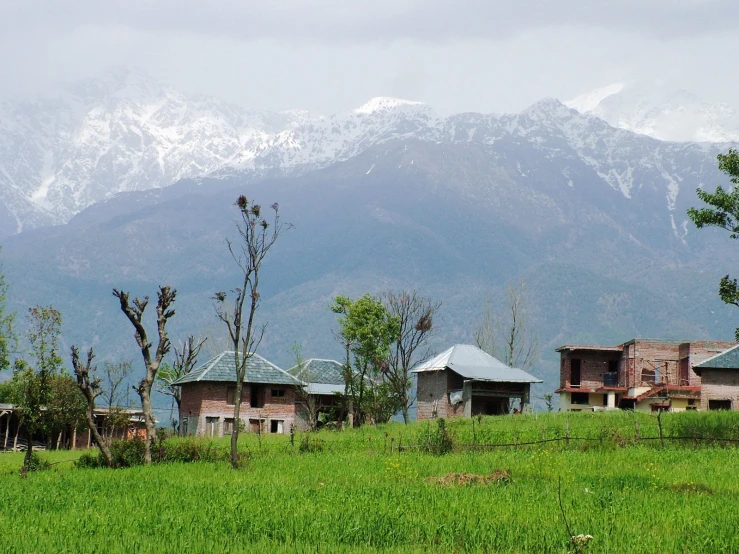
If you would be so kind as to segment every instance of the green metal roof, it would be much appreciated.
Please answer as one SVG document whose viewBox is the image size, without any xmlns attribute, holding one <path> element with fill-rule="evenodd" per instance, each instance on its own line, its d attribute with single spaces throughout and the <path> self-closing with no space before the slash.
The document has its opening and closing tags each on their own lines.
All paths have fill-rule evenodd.
<svg viewBox="0 0 739 554">
<path fill-rule="evenodd" d="M 172 383 L 177 386 L 188 383 L 213 381 L 222 382 L 236 382 L 236 355 L 240 361 L 240 355 L 232 351 L 226 351 L 213 358 L 187 375 Z M 245 377 L 244 382 L 251 383 L 297 385 L 298 381 L 285 371 L 258 355 L 253 353 L 247 360 Z"/>
<path fill-rule="evenodd" d="M 709 358 L 700 363 L 692 367 L 695 373 L 699 375 L 702 369 L 739 369 L 739 344 L 723 352 Z"/>
<path fill-rule="evenodd" d="M 344 367 L 340 362 L 334 360 L 320 359 L 310 359 L 304 361 L 300 366 L 296 365 L 288 370 L 291 375 L 307 383 L 316 383 L 340 385 L 344 385 L 345 382 L 343 373 Z"/>
</svg>

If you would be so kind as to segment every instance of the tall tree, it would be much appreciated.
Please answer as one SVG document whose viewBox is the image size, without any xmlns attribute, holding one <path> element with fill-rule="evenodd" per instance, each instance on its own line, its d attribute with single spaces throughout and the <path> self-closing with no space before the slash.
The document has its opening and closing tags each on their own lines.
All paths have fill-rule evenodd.
<svg viewBox="0 0 739 554">
<path fill-rule="evenodd" d="M 339 296 L 334 299 L 332 310 L 339 315 L 340 335 L 347 345 L 353 357 L 353 373 L 349 361 L 345 370 L 347 377 L 347 390 L 355 413 L 354 426 L 364 423 L 369 411 L 375 422 L 386 417 L 388 410 L 392 416 L 392 409 L 388 397 L 390 390 L 387 386 L 380 387 L 380 381 L 387 366 L 390 353 L 390 345 L 398 338 L 400 327 L 399 319 L 391 314 L 380 300 L 373 298 L 369 293 L 353 301 L 347 297 Z"/>
<path fill-rule="evenodd" d="M 59 354 L 59 337 L 61 332 L 62 314 L 51 306 L 46 307 L 38 306 L 29 309 L 28 317 L 29 325 L 28 338 L 30 345 L 30 354 L 36 364 L 34 368 L 23 358 L 17 359 L 15 363 L 14 381 L 18 384 L 15 389 L 14 402 L 19 407 L 20 421 L 27 436 L 27 447 L 22 472 L 29 472 L 32 453 L 34 434 L 45 431 L 49 420 L 47 409 L 51 399 L 51 379 L 58 374 L 62 364 L 62 360 Z"/>
<path fill-rule="evenodd" d="M 729 231 L 731 240 L 739 238 L 739 185 L 739 151 L 730 148 L 727 154 L 721 154 L 717 156 L 719 170 L 728 175 L 733 186 L 728 191 L 719 185 L 712 194 L 700 188 L 696 191 L 698 198 L 711 207 L 689 208 L 687 214 L 697 228 L 710 227 L 718 227 Z M 719 296 L 725 303 L 739 306 L 739 287 L 736 279 L 732 279 L 727 273 L 719 282 Z M 739 341 L 739 327 L 735 331 L 735 340 Z"/>
<path fill-rule="evenodd" d="M 87 404 L 85 412 L 85 418 L 93 440 L 100 450 L 104 457 L 108 466 L 112 466 L 113 462 L 112 456 L 109 448 L 98 431 L 94 416 L 95 404 L 95 400 L 102 392 L 100 385 L 102 380 L 94 375 L 97 367 L 92 365 L 94 354 L 92 347 L 88 351 L 86 363 L 80 362 L 78 347 L 72 346 L 71 353 L 72 363 L 78 386 L 85 398 Z"/>
<path fill-rule="evenodd" d="M 157 372 L 165 356 L 169 353 L 171 345 L 166 330 L 168 320 L 175 315 L 175 309 L 170 309 L 176 298 L 176 290 L 168 286 L 160 286 L 157 295 L 157 303 L 156 312 L 158 339 L 157 347 L 153 355 L 151 349 L 153 345 L 149 340 L 147 333 L 142 321 L 144 313 L 149 301 L 148 296 L 143 299 L 135 298 L 131 304 L 129 300 L 130 294 L 113 288 L 113 295 L 119 299 L 121 309 L 135 329 L 135 338 L 141 351 L 145 367 L 145 372 L 144 376 L 135 388 L 140 397 L 146 428 L 145 461 L 148 465 L 152 462 L 151 449 L 153 443 L 156 438 L 156 425 L 151 398 L 151 393 Z"/>
<path fill-rule="evenodd" d="M 540 351 L 538 336 L 532 326 L 529 316 L 529 310 L 524 281 L 520 280 L 516 283 L 508 286 L 504 302 L 501 307 L 496 307 L 491 300 L 487 301 L 484 314 L 475 332 L 475 342 L 479 348 L 502 361 L 510 366 L 525 370 L 529 370 L 539 359 Z"/>
<path fill-rule="evenodd" d="M 197 339 L 191 335 L 179 347 L 174 347 L 174 358 L 171 364 L 164 364 L 157 375 L 157 390 L 163 394 L 172 396 L 177 406 L 177 410 L 179 415 L 181 404 L 181 387 L 171 384 L 176 380 L 189 374 L 197 366 L 199 353 L 206 339 Z"/>
<path fill-rule="evenodd" d="M 10 355 L 15 343 L 15 336 L 13 324 L 15 316 L 15 312 L 9 312 L 6 305 L 8 298 L 8 292 L 9 288 L 2 271 L 2 267 L 0 264 L 0 371 L 10 368 Z"/>
<path fill-rule="evenodd" d="M 404 422 L 408 423 L 409 409 L 414 400 L 410 394 L 412 383 L 410 377 L 410 372 L 420 361 L 429 357 L 430 353 L 426 347 L 433 333 L 433 318 L 442 304 L 419 294 L 416 290 L 411 291 L 404 290 L 400 291 L 390 291 L 383 293 L 382 300 L 390 314 L 396 317 L 399 323 L 399 331 L 388 360 L 388 368 L 385 374 L 397 403 L 397 407 L 402 413 Z"/>
<path fill-rule="evenodd" d="M 235 353 L 234 358 L 236 381 L 234 409 L 234 428 L 231 437 L 231 463 L 233 468 L 238 468 L 239 462 L 237 445 L 241 427 L 240 410 L 242 399 L 242 390 L 248 361 L 254 354 L 264 335 L 265 326 L 256 329 L 255 316 L 260 303 L 259 281 L 261 268 L 265 258 L 283 231 L 292 226 L 281 223 L 278 203 L 272 204 L 270 221 L 262 212 L 261 206 L 241 195 L 234 203 L 239 212 L 239 219 L 236 223 L 238 238 L 237 244 L 227 239 L 228 250 L 241 272 L 240 285 L 232 291 L 234 298 L 230 303 L 225 292 L 217 292 L 214 297 L 216 315 L 227 327 L 230 344 Z"/>
</svg>

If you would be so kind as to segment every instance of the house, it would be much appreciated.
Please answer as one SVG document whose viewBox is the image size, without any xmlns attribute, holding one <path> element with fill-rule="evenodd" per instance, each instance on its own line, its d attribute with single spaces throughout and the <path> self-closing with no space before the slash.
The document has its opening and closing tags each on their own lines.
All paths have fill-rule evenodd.
<svg viewBox="0 0 739 554">
<path fill-rule="evenodd" d="M 236 360 L 240 360 L 240 354 L 230 351 L 226 351 L 213 358 L 172 384 L 181 386 L 180 427 L 182 434 L 213 436 L 231 435 L 235 424 L 233 416 L 236 386 Z M 263 433 L 289 433 L 292 425 L 302 428 L 304 423 L 297 413 L 296 388 L 304 385 L 299 380 L 257 354 L 252 354 L 247 360 L 241 400 L 241 416 L 243 428 L 247 431 Z"/>
<path fill-rule="evenodd" d="M 560 353 L 560 386 L 555 392 L 560 393 L 560 409 L 572 411 L 619 408 L 646 411 L 664 410 L 677 411 L 700 409 L 701 403 L 701 377 L 693 370 L 696 365 L 733 345 L 733 343 L 717 341 L 692 341 L 649 339 L 633 339 L 622 344 L 614 346 L 582 345 L 566 344 L 555 350 Z"/>
<path fill-rule="evenodd" d="M 739 344 L 734 346 L 693 366 L 693 370 L 701 379 L 701 410 L 739 410 Z"/>
<path fill-rule="evenodd" d="M 532 383 L 541 383 L 542 381 L 520 369 L 510 367 L 473 345 L 457 344 L 422 364 L 412 371 L 418 376 L 417 393 L 417 420 L 463 416 L 508 414 L 512 408 L 512 402 L 518 399 L 522 411 L 528 409 L 530 404 L 530 387 Z"/>
<path fill-rule="evenodd" d="M 317 412 L 319 419 L 322 415 L 325 420 L 332 420 L 338 418 L 342 409 L 341 397 L 345 392 L 345 378 L 344 373 L 345 365 L 335 360 L 311 358 L 287 370 L 291 375 L 305 384 L 305 390 L 310 397 L 312 406 Z"/>
<path fill-rule="evenodd" d="M 97 407 L 92 413 L 99 432 L 104 436 L 109 435 L 110 439 L 131 440 L 136 436 L 144 437 L 146 432 L 143 414 L 142 410 L 120 409 L 120 413 L 127 419 L 127 425 L 114 429 L 109 429 L 106 422 L 110 409 L 106 407 Z M 0 404 L 0 450 L 26 450 L 28 439 L 20 422 L 19 408 L 11 404 Z M 93 444 L 90 430 L 85 425 L 63 430 L 58 436 L 50 438 L 35 434 L 32 440 L 35 449 L 46 449 L 45 439 L 57 441 L 53 446 L 57 448 L 90 448 Z"/>
</svg>

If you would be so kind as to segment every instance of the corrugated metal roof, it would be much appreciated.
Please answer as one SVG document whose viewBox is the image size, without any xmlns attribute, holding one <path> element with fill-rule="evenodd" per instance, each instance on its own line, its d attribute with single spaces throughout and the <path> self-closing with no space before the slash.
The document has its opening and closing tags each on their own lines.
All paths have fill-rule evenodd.
<svg viewBox="0 0 739 554">
<path fill-rule="evenodd" d="M 343 394 L 345 391 L 345 384 L 337 385 L 339 384 L 313 383 L 307 383 L 307 390 L 309 394 L 320 395 L 332 395 L 338 393 Z"/>
<path fill-rule="evenodd" d="M 177 385 L 201 381 L 236 382 L 235 355 L 240 360 L 240 355 L 232 351 L 226 351 L 213 358 L 187 375 L 177 380 L 172 384 Z M 296 385 L 298 381 L 288 373 L 257 354 L 252 354 L 247 360 L 245 377 L 244 382 L 252 383 Z"/>
<path fill-rule="evenodd" d="M 288 373 L 304 382 L 339 385 L 343 387 L 345 382 L 343 372 L 345 367 L 339 362 L 334 360 L 322 359 L 307 359 L 300 366 L 296 365 L 288 370 Z"/>
<path fill-rule="evenodd" d="M 443 370 L 448 368 L 466 379 L 483 381 L 498 382 L 542 383 L 543 381 L 520 369 L 510 367 L 473 345 L 457 344 L 417 367 L 413 372 L 418 373 Z"/>
<path fill-rule="evenodd" d="M 699 376 L 701 369 L 739 369 L 739 345 L 737 345 L 709 358 L 700 363 L 693 366 L 693 369 Z"/>
<path fill-rule="evenodd" d="M 555 351 L 560 352 L 569 350 L 570 351 L 582 350 L 591 351 L 608 351 L 619 352 L 623 350 L 622 346 L 607 346 L 591 345 L 587 345 L 565 344 L 556 349 Z"/>
</svg>

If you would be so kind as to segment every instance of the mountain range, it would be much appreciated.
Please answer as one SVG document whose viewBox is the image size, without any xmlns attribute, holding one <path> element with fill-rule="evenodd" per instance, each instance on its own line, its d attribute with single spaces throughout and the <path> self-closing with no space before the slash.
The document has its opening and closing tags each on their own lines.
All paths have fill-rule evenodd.
<svg viewBox="0 0 739 554">
<path fill-rule="evenodd" d="M 224 241 L 233 235 L 234 199 L 242 193 L 267 205 L 278 201 L 285 220 L 294 224 L 272 251 L 265 269 L 261 321 L 270 324 L 260 352 L 284 367 L 291 363 L 290 344 L 300 342 L 305 356 L 340 357 L 335 318 L 328 308 L 332 297 L 408 287 L 442 301 L 434 349 L 471 340 L 487 297 L 498 303 L 508 282 L 524 277 L 534 325 L 544 347 L 543 360 L 535 370 L 546 382 L 540 393 L 555 387 L 558 366 L 553 346 L 576 341 L 616 343 L 637 336 L 725 339 L 733 335 L 735 311 L 721 303 L 716 294 L 718 280 L 739 262 L 728 238 L 712 230 L 693 232 L 684 212 L 698 203 L 694 189 L 728 181 L 717 171 L 716 156 L 732 143 L 666 141 L 610 125 L 605 119 L 577 110 L 547 98 L 516 114 L 492 115 L 465 113 L 441 118 L 426 104 L 379 97 L 352 111 L 321 118 L 302 112 L 273 113 L 248 111 L 209 99 L 175 93 L 138 73 L 116 72 L 99 81 L 70 87 L 55 105 L 35 101 L 4 108 L 0 141 L 17 155 L 2 155 L 0 192 L 8 215 L 0 217 L 4 234 L 2 260 L 12 290 L 11 306 L 22 313 L 29 305 L 52 303 L 65 314 L 65 342 L 95 345 L 101 358 L 138 358 L 132 335 L 110 292 L 113 286 L 153 296 L 156 284 L 168 283 L 179 289 L 178 312 L 172 323 L 173 339 L 191 333 L 209 336 L 212 352 L 223 346 L 210 299 L 215 291 L 233 289 L 238 278 Z M 586 112 L 606 97 L 577 105 Z"/>
</svg>

